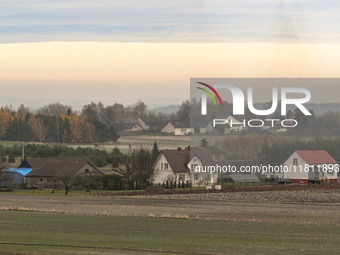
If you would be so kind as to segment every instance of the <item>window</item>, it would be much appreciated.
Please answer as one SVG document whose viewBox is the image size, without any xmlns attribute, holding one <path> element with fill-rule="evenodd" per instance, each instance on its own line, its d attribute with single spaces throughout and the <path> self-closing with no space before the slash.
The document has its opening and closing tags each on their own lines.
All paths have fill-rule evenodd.
<svg viewBox="0 0 340 255">
<path fill-rule="evenodd" d="M 40 182 L 43 182 L 43 178 L 42 179 L 41 177 Z"/>
<path fill-rule="evenodd" d="M 198 165 L 199 164 L 191 164 L 191 171 L 195 171 L 195 170 Z"/>
<path fill-rule="evenodd" d="M 164 163 L 164 170 L 168 170 L 168 163 Z"/>
<path fill-rule="evenodd" d="M 179 174 L 179 181 L 185 181 L 185 175 L 183 174 Z"/>
<path fill-rule="evenodd" d="M 194 179 L 197 180 L 199 179 L 199 174 L 194 174 Z"/>
<path fill-rule="evenodd" d="M 302 183 L 304 183 L 304 180 L 299 181 Z"/>
<path fill-rule="evenodd" d="M 163 163 L 161 163 L 161 170 L 163 170 Z"/>
<path fill-rule="evenodd" d="M 297 158 L 293 158 L 293 166 L 298 166 L 298 159 Z"/>
<path fill-rule="evenodd" d="M 89 169 L 85 169 L 85 173 L 89 173 Z"/>
<path fill-rule="evenodd" d="M 186 128 L 182 128 L 181 131 L 181 135 L 187 135 L 187 129 Z"/>
</svg>

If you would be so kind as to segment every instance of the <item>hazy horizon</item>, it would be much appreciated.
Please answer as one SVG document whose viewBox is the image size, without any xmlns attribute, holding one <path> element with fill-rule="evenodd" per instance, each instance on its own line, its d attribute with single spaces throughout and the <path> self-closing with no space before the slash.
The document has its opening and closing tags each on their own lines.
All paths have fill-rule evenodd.
<svg viewBox="0 0 340 255">
<path fill-rule="evenodd" d="M 190 97 L 190 78 L 200 77 L 205 78 L 231 77 L 238 78 L 249 77 L 253 78 L 282 77 L 339 77 L 337 67 L 340 63 L 340 32 L 337 24 L 340 18 L 338 14 L 339 4 L 334 1 L 321 4 L 317 1 L 279 1 L 271 2 L 260 0 L 250 2 L 242 1 L 208 1 L 199 0 L 166 2 L 150 1 L 146 3 L 135 1 L 127 3 L 123 1 L 72 1 L 6 0 L 2 2 L 0 38 L 0 85 L 2 97 L 19 98 L 29 101 L 48 99 L 52 101 L 102 101 L 108 104 L 153 99 L 149 104 L 159 105 L 158 100 L 164 105 L 175 104 L 179 101 Z M 327 103 L 330 96 L 321 94 L 312 98 L 311 103 Z M 257 102 L 267 101 L 260 91 Z"/>
</svg>

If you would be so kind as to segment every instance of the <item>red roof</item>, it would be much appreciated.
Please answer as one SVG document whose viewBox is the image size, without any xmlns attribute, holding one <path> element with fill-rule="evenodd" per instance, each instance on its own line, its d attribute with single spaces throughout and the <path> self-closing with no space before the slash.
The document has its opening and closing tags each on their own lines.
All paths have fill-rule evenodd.
<svg viewBox="0 0 340 255">
<path fill-rule="evenodd" d="M 337 163 L 333 157 L 325 150 L 297 150 L 296 152 L 305 160 L 307 164 L 337 164 Z"/>
</svg>

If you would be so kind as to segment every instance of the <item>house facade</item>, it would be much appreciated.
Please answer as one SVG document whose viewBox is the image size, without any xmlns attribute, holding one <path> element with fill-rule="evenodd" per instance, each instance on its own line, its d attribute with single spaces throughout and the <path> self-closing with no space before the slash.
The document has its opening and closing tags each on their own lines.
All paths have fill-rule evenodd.
<svg viewBox="0 0 340 255">
<path fill-rule="evenodd" d="M 303 184 L 314 183 L 326 182 L 333 183 L 337 183 L 337 173 L 335 170 L 338 164 L 335 160 L 327 151 L 323 150 L 297 150 L 285 161 L 283 165 L 286 169 L 291 169 L 288 171 L 283 171 L 284 179 L 290 179 L 292 183 L 299 183 Z"/>
<path fill-rule="evenodd" d="M 26 159 L 22 162 L 18 168 L 18 170 L 23 169 L 32 169 L 25 177 L 28 186 L 32 186 L 44 184 L 48 183 L 51 179 L 58 176 L 67 175 L 80 176 L 84 176 L 88 174 L 93 175 L 103 175 L 97 168 L 89 157 L 70 157 L 64 158 L 60 157 L 58 158 L 32 158 Z"/>
<path fill-rule="evenodd" d="M 141 128 L 145 131 L 158 131 L 162 128 L 161 127 L 165 125 L 165 124 L 160 121 L 159 119 L 151 117 L 142 117 L 137 119 L 137 122 Z"/>
<path fill-rule="evenodd" d="M 143 130 L 140 126 L 139 124 L 135 123 L 118 123 L 113 126 L 115 127 L 116 131 L 133 132 L 142 132 Z"/>
<path fill-rule="evenodd" d="M 177 135 L 189 135 L 191 130 L 190 127 L 190 122 L 175 121 L 171 121 L 161 129 L 161 132 L 164 133 L 172 134 Z"/>
<path fill-rule="evenodd" d="M 212 166 L 216 165 L 208 150 L 203 148 L 195 147 L 188 147 L 184 149 L 180 148 L 172 150 L 162 150 L 160 154 L 153 167 L 155 175 L 154 178 L 155 179 L 154 183 L 157 184 L 172 180 L 175 181 L 190 181 L 193 185 L 197 184 L 203 180 L 205 180 L 210 183 L 215 183 L 217 180 L 217 174 L 212 174 L 204 172 L 195 172 L 197 169 L 197 167 Z"/>
</svg>

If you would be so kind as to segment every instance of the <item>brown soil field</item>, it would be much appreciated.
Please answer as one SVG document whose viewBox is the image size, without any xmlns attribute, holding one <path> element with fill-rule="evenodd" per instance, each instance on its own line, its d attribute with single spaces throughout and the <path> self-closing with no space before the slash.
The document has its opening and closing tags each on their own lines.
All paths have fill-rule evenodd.
<svg viewBox="0 0 340 255">
<path fill-rule="evenodd" d="M 278 223 L 288 223 L 334 225 L 340 226 L 340 193 L 337 189 L 330 191 L 289 191 L 267 192 L 241 192 L 218 194 L 196 194 L 128 197 L 111 197 L 85 196 L 49 196 L 37 195 L 33 196 L 27 195 L 22 196 L 13 194 L 0 195 L 0 210 L 16 210 L 89 215 L 121 216 L 154 217 L 182 218 L 191 219 L 214 220 L 243 221 Z"/>
</svg>

